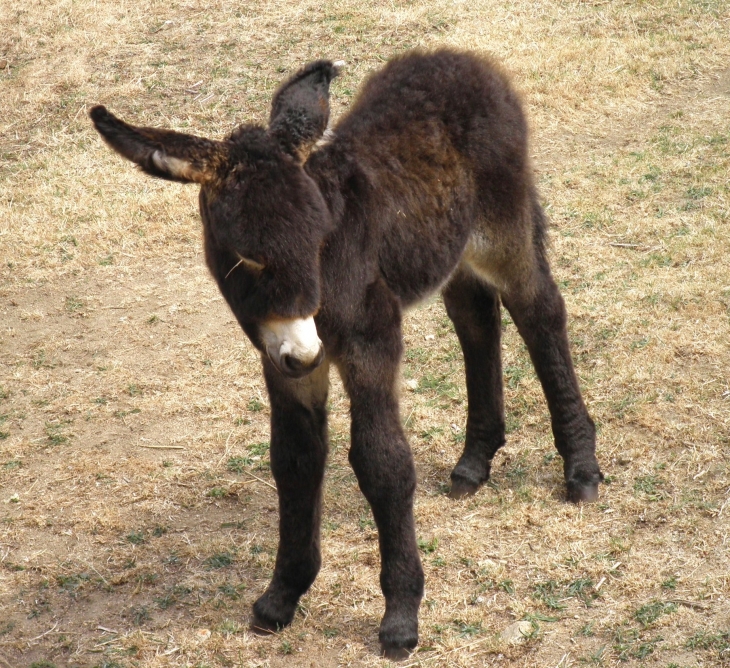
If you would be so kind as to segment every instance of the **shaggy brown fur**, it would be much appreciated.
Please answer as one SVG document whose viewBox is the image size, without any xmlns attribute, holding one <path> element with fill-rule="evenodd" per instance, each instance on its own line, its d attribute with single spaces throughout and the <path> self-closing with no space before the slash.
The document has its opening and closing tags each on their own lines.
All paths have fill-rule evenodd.
<svg viewBox="0 0 730 668">
<path fill-rule="evenodd" d="M 432 54 L 412 52 L 394 60 L 365 83 L 356 103 L 334 130 L 334 138 L 309 154 L 329 120 L 328 85 L 338 71 L 328 60 L 309 64 L 275 93 L 269 128 L 242 126 L 221 143 L 166 131 L 128 126 L 98 106 L 90 112 L 98 130 L 112 147 L 153 176 L 199 183 L 207 265 L 251 342 L 263 351 L 261 329 L 274 319 L 314 318 L 325 352 L 312 362 L 261 357 L 271 404 L 271 464 L 280 499 L 280 540 L 273 581 L 254 606 L 254 626 L 272 630 L 291 622 L 299 599 L 315 579 L 320 565 L 319 535 L 323 476 L 328 446 L 326 405 L 329 363 L 337 365 L 351 400 L 352 431 L 349 458 L 378 527 L 382 560 L 381 583 L 387 605 L 379 636 L 385 655 L 399 657 L 417 644 L 417 613 L 423 590 L 423 575 L 416 544 L 412 507 L 417 475 L 401 425 L 396 388 L 402 348 L 401 323 L 403 309 L 441 288 L 465 356 L 468 403 L 466 446 L 452 474 L 452 496 L 474 493 L 489 477 L 492 458 L 505 441 L 500 352 L 500 302 L 507 307 L 527 345 L 547 398 L 556 445 L 563 459 L 569 500 L 595 500 L 602 476 L 595 455 L 595 431 L 580 394 L 569 351 L 564 304 L 550 273 L 545 250 L 545 223 L 528 162 L 526 125 L 519 101 L 501 70 L 487 58 L 446 49 Z"/>
</svg>

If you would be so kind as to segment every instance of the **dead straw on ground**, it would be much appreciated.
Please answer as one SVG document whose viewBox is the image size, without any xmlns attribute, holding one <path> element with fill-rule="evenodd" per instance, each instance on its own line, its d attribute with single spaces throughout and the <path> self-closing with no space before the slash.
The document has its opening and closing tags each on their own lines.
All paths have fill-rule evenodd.
<svg viewBox="0 0 730 668">
<path fill-rule="evenodd" d="M 6 1 L 0 18 L 0 191 L 0 607 L 0 657 L 4 665 L 171 666 L 385 665 L 377 655 L 377 624 L 382 613 L 376 531 L 348 464 L 348 402 L 336 377 L 331 392 L 331 444 L 323 528 L 323 568 L 291 628 L 265 639 L 247 630 L 250 606 L 270 578 L 276 550 L 276 499 L 267 462 L 268 410 L 257 359 L 204 271 L 194 188 L 145 179 L 109 151 L 90 128 L 85 109 L 98 102 L 135 122 L 220 137 L 242 122 L 265 122 L 271 93 L 281 79 L 311 58 L 344 59 L 348 65 L 333 87 L 333 113 L 344 114 L 364 77 L 393 55 L 410 48 L 448 45 L 491 52 L 512 72 L 531 119 L 534 168 L 551 223 L 551 260 L 569 309 L 572 347 L 582 387 L 599 432 L 599 456 L 608 479 L 598 505 L 566 506 L 544 400 L 522 344 L 505 315 L 503 355 L 509 443 L 496 459 L 492 482 L 471 499 L 451 502 L 443 494 L 463 441 L 466 400 L 459 347 L 439 299 L 407 315 L 402 413 L 418 465 L 417 523 L 427 581 L 419 650 L 406 665 L 444 666 L 721 665 L 730 659 L 728 528 L 730 420 L 730 190 L 730 51 L 728 7 L 722 0 L 634 2 L 227 2 Z M 530 623 L 529 637 L 510 645 L 499 634 L 521 619 Z"/>
</svg>

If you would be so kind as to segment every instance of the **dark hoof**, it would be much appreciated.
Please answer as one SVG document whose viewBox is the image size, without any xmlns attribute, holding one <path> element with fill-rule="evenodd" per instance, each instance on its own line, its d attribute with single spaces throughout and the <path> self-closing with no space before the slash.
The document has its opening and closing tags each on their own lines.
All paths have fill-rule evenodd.
<svg viewBox="0 0 730 668">
<path fill-rule="evenodd" d="M 452 485 L 448 496 L 453 499 L 458 499 L 473 495 L 478 491 L 482 484 L 489 480 L 491 469 L 491 459 L 487 461 L 476 461 L 463 455 L 452 471 L 450 476 Z"/>
<path fill-rule="evenodd" d="M 407 658 L 417 645 L 418 635 L 417 608 L 415 613 L 407 613 L 403 611 L 399 613 L 386 611 L 386 615 L 382 620 L 379 632 L 379 639 L 383 656 L 391 660 L 401 660 Z"/>
<path fill-rule="evenodd" d="M 259 636 L 267 636 L 275 634 L 279 629 L 269 627 L 265 621 L 259 620 L 255 615 L 251 621 L 250 626 L 250 630 L 255 634 Z"/>
<path fill-rule="evenodd" d="M 387 659 L 391 661 L 401 661 L 409 658 L 411 654 L 411 650 L 405 648 L 395 647 L 388 647 L 382 644 L 381 649 L 383 658 Z"/>
<path fill-rule="evenodd" d="M 255 603 L 253 607 L 253 618 L 251 622 L 251 630 L 260 635 L 265 635 L 277 632 L 287 626 L 292 622 L 296 609 L 296 603 L 291 604 L 275 600 L 278 598 L 267 590 Z"/>
<path fill-rule="evenodd" d="M 478 491 L 480 485 L 468 481 L 461 478 L 452 478 L 452 485 L 448 496 L 452 499 L 459 499 L 473 495 Z"/>
<path fill-rule="evenodd" d="M 567 497 L 568 501 L 577 504 L 582 502 L 591 503 L 598 500 L 598 482 L 586 485 L 568 485 L 567 490 Z"/>
</svg>

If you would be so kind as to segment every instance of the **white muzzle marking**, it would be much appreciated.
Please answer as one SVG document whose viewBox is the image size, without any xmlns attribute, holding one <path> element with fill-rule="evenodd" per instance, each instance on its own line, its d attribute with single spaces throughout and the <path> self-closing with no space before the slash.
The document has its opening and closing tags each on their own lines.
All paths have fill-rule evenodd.
<svg viewBox="0 0 730 668">
<path fill-rule="evenodd" d="M 287 355 L 297 360 L 306 366 L 313 363 L 320 353 L 322 343 L 318 336 L 313 316 L 306 318 L 299 318 L 287 320 L 274 320 L 264 323 L 260 327 L 262 341 L 270 357 L 275 357 L 277 361 Z"/>
</svg>

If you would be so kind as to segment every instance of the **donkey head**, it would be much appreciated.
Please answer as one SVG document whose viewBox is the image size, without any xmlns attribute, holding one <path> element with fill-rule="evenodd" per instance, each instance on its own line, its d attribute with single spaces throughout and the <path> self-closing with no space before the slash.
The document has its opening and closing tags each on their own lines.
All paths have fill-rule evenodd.
<svg viewBox="0 0 730 668">
<path fill-rule="evenodd" d="M 201 185 L 199 200 L 203 224 L 206 260 L 210 271 L 241 326 L 256 347 L 265 352 L 280 371 L 290 377 L 302 377 L 318 366 L 325 354 L 313 319 L 320 306 L 319 251 L 333 221 L 316 184 L 302 167 L 312 147 L 325 131 L 329 116 L 329 84 L 338 72 L 338 63 L 319 61 L 309 64 L 281 86 L 274 96 L 268 129 L 252 125 L 242 125 L 223 141 L 214 141 L 172 131 L 127 125 L 100 105 L 89 112 L 97 130 L 114 150 L 138 165 L 148 175 L 180 182 L 195 182 Z"/>
</svg>

